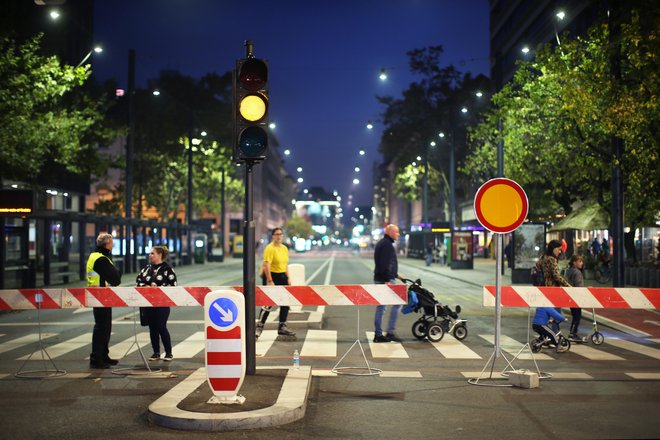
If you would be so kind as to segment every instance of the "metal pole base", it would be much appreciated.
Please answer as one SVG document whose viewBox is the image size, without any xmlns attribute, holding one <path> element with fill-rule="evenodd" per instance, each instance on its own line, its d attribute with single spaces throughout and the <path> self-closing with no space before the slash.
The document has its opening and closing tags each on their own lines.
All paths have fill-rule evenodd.
<svg viewBox="0 0 660 440">
<path fill-rule="evenodd" d="M 154 373 L 158 373 L 163 370 L 159 368 L 152 369 L 149 365 L 148 361 L 139 344 L 137 338 L 137 329 L 136 306 L 133 310 L 134 336 L 134 340 L 121 358 L 124 359 L 134 346 L 137 346 L 138 351 L 142 360 L 144 366 L 130 367 L 113 369 L 110 373 L 120 375 L 148 375 Z"/>
<path fill-rule="evenodd" d="M 381 374 L 382 370 L 376 368 L 370 367 L 363 349 L 359 337 L 360 331 L 360 327 L 359 323 L 360 317 L 359 307 L 357 307 L 357 338 L 337 363 L 332 369 L 331 372 L 340 375 L 367 376 L 376 376 Z M 347 356 L 356 345 L 359 347 L 366 367 L 338 367 L 346 356 Z"/>
<path fill-rule="evenodd" d="M 35 352 L 32 352 L 28 358 L 23 363 L 19 369 L 14 375 L 15 377 L 20 378 L 39 379 L 62 376 L 67 374 L 66 370 L 61 370 L 57 367 L 47 351 L 43 343 L 41 328 L 40 312 L 41 300 L 41 294 L 37 294 L 35 298 L 37 302 L 37 311 L 38 333 L 39 351 L 41 354 L 41 359 L 44 365 L 44 370 L 29 370 L 23 371 L 23 369 L 30 359 L 31 359 Z M 48 369 L 46 362 L 46 357 L 54 368 L 55 369 Z"/>
</svg>

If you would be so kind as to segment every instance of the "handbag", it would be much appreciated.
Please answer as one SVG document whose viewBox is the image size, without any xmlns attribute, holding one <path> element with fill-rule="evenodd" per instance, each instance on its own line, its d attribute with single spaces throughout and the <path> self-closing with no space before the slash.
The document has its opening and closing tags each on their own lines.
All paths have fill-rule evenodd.
<svg viewBox="0 0 660 440">
<path fill-rule="evenodd" d="M 149 324 L 148 316 L 147 312 L 146 307 L 140 307 L 139 309 L 140 321 L 140 325 L 143 326 L 148 326 Z"/>
</svg>

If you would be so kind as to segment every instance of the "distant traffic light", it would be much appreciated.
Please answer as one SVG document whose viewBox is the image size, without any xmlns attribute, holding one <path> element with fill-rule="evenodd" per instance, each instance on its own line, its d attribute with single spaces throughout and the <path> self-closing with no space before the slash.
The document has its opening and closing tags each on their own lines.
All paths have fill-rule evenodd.
<svg viewBox="0 0 660 440">
<path fill-rule="evenodd" d="M 266 128 L 268 121 L 268 65 L 264 60 L 256 59 L 249 53 L 248 58 L 237 61 L 234 75 L 235 141 L 234 162 L 259 161 L 265 159 L 265 155 L 268 145 L 268 135 Z"/>
</svg>

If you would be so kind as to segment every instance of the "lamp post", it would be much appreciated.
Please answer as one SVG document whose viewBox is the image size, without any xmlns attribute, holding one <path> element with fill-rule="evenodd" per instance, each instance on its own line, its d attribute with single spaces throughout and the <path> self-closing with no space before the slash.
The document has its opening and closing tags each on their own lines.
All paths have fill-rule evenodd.
<svg viewBox="0 0 660 440">
<path fill-rule="evenodd" d="M 132 270 L 131 241 L 132 243 L 132 195 L 133 173 L 133 159 L 135 136 L 135 59 L 136 53 L 134 49 L 130 49 L 128 53 L 128 127 L 126 150 L 126 192 L 125 197 L 126 243 L 124 267 L 125 273 L 130 273 Z"/>
</svg>

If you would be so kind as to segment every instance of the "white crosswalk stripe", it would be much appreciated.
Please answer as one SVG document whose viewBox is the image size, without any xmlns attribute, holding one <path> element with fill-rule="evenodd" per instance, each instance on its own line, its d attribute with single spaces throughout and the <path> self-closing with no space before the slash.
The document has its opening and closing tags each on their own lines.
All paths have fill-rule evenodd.
<svg viewBox="0 0 660 440">
<path fill-rule="evenodd" d="M 36 334 L 31 334 L 8 341 L 4 342 L 0 345 L 0 354 L 17 349 L 30 344 L 37 344 L 39 336 L 35 333 Z M 58 335 L 58 333 L 41 333 L 42 342 L 54 336 Z"/>
<path fill-rule="evenodd" d="M 302 348 L 300 352 L 300 356 L 305 357 L 337 357 L 337 331 L 333 330 L 308 330 Z"/>
<path fill-rule="evenodd" d="M 374 343 L 373 341 L 375 333 L 370 331 L 367 331 L 366 335 L 373 358 L 409 358 L 409 356 L 401 343 L 390 342 L 386 343 Z"/>
<path fill-rule="evenodd" d="M 173 355 L 180 359 L 191 358 L 195 357 L 199 353 L 205 350 L 205 342 L 206 340 L 204 331 L 200 331 L 194 333 L 183 341 L 173 346 Z"/>
<path fill-rule="evenodd" d="M 649 346 L 622 339 L 608 338 L 604 341 L 608 344 L 631 351 L 638 353 L 643 355 L 652 357 L 656 359 L 660 359 L 660 349 L 653 348 Z"/>
<path fill-rule="evenodd" d="M 500 346 L 501 350 L 513 355 L 518 355 L 518 359 L 525 360 L 531 360 L 532 356 L 528 347 L 523 350 L 523 344 L 517 340 L 505 335 L 500 335 Z M 542 353 L 535 353 L 532 358 L 538 360 L 550 360 L 554 358 Z M 490 334 L 480 334 L 479 336 L 494 345 L 494 335 Z"/>
<path fill-rule="evenodd" d="M 481 359 L 481 356 L 469 348 L 463 343 L 459 341 L 450 335 L 446 335 L 440 342 L 431 342 L 432 346 L 442 354 L 445 358 L 452 359 Z"/>
<path fill-rule="evenodd" d="M 45 348 L 50 358 L 55 359 L 71 352 L 82 348 L 86 346 L 91 345 L 92 333 L 86 333 L 50 346 L 46 346 Z M 29 355 L 18 358 L 20 360 L 28 359 Z M 34 354 L 31 358 L 35 358 Z M 37 359 L 41 359 L 38 355 Z"/>
</svg>

